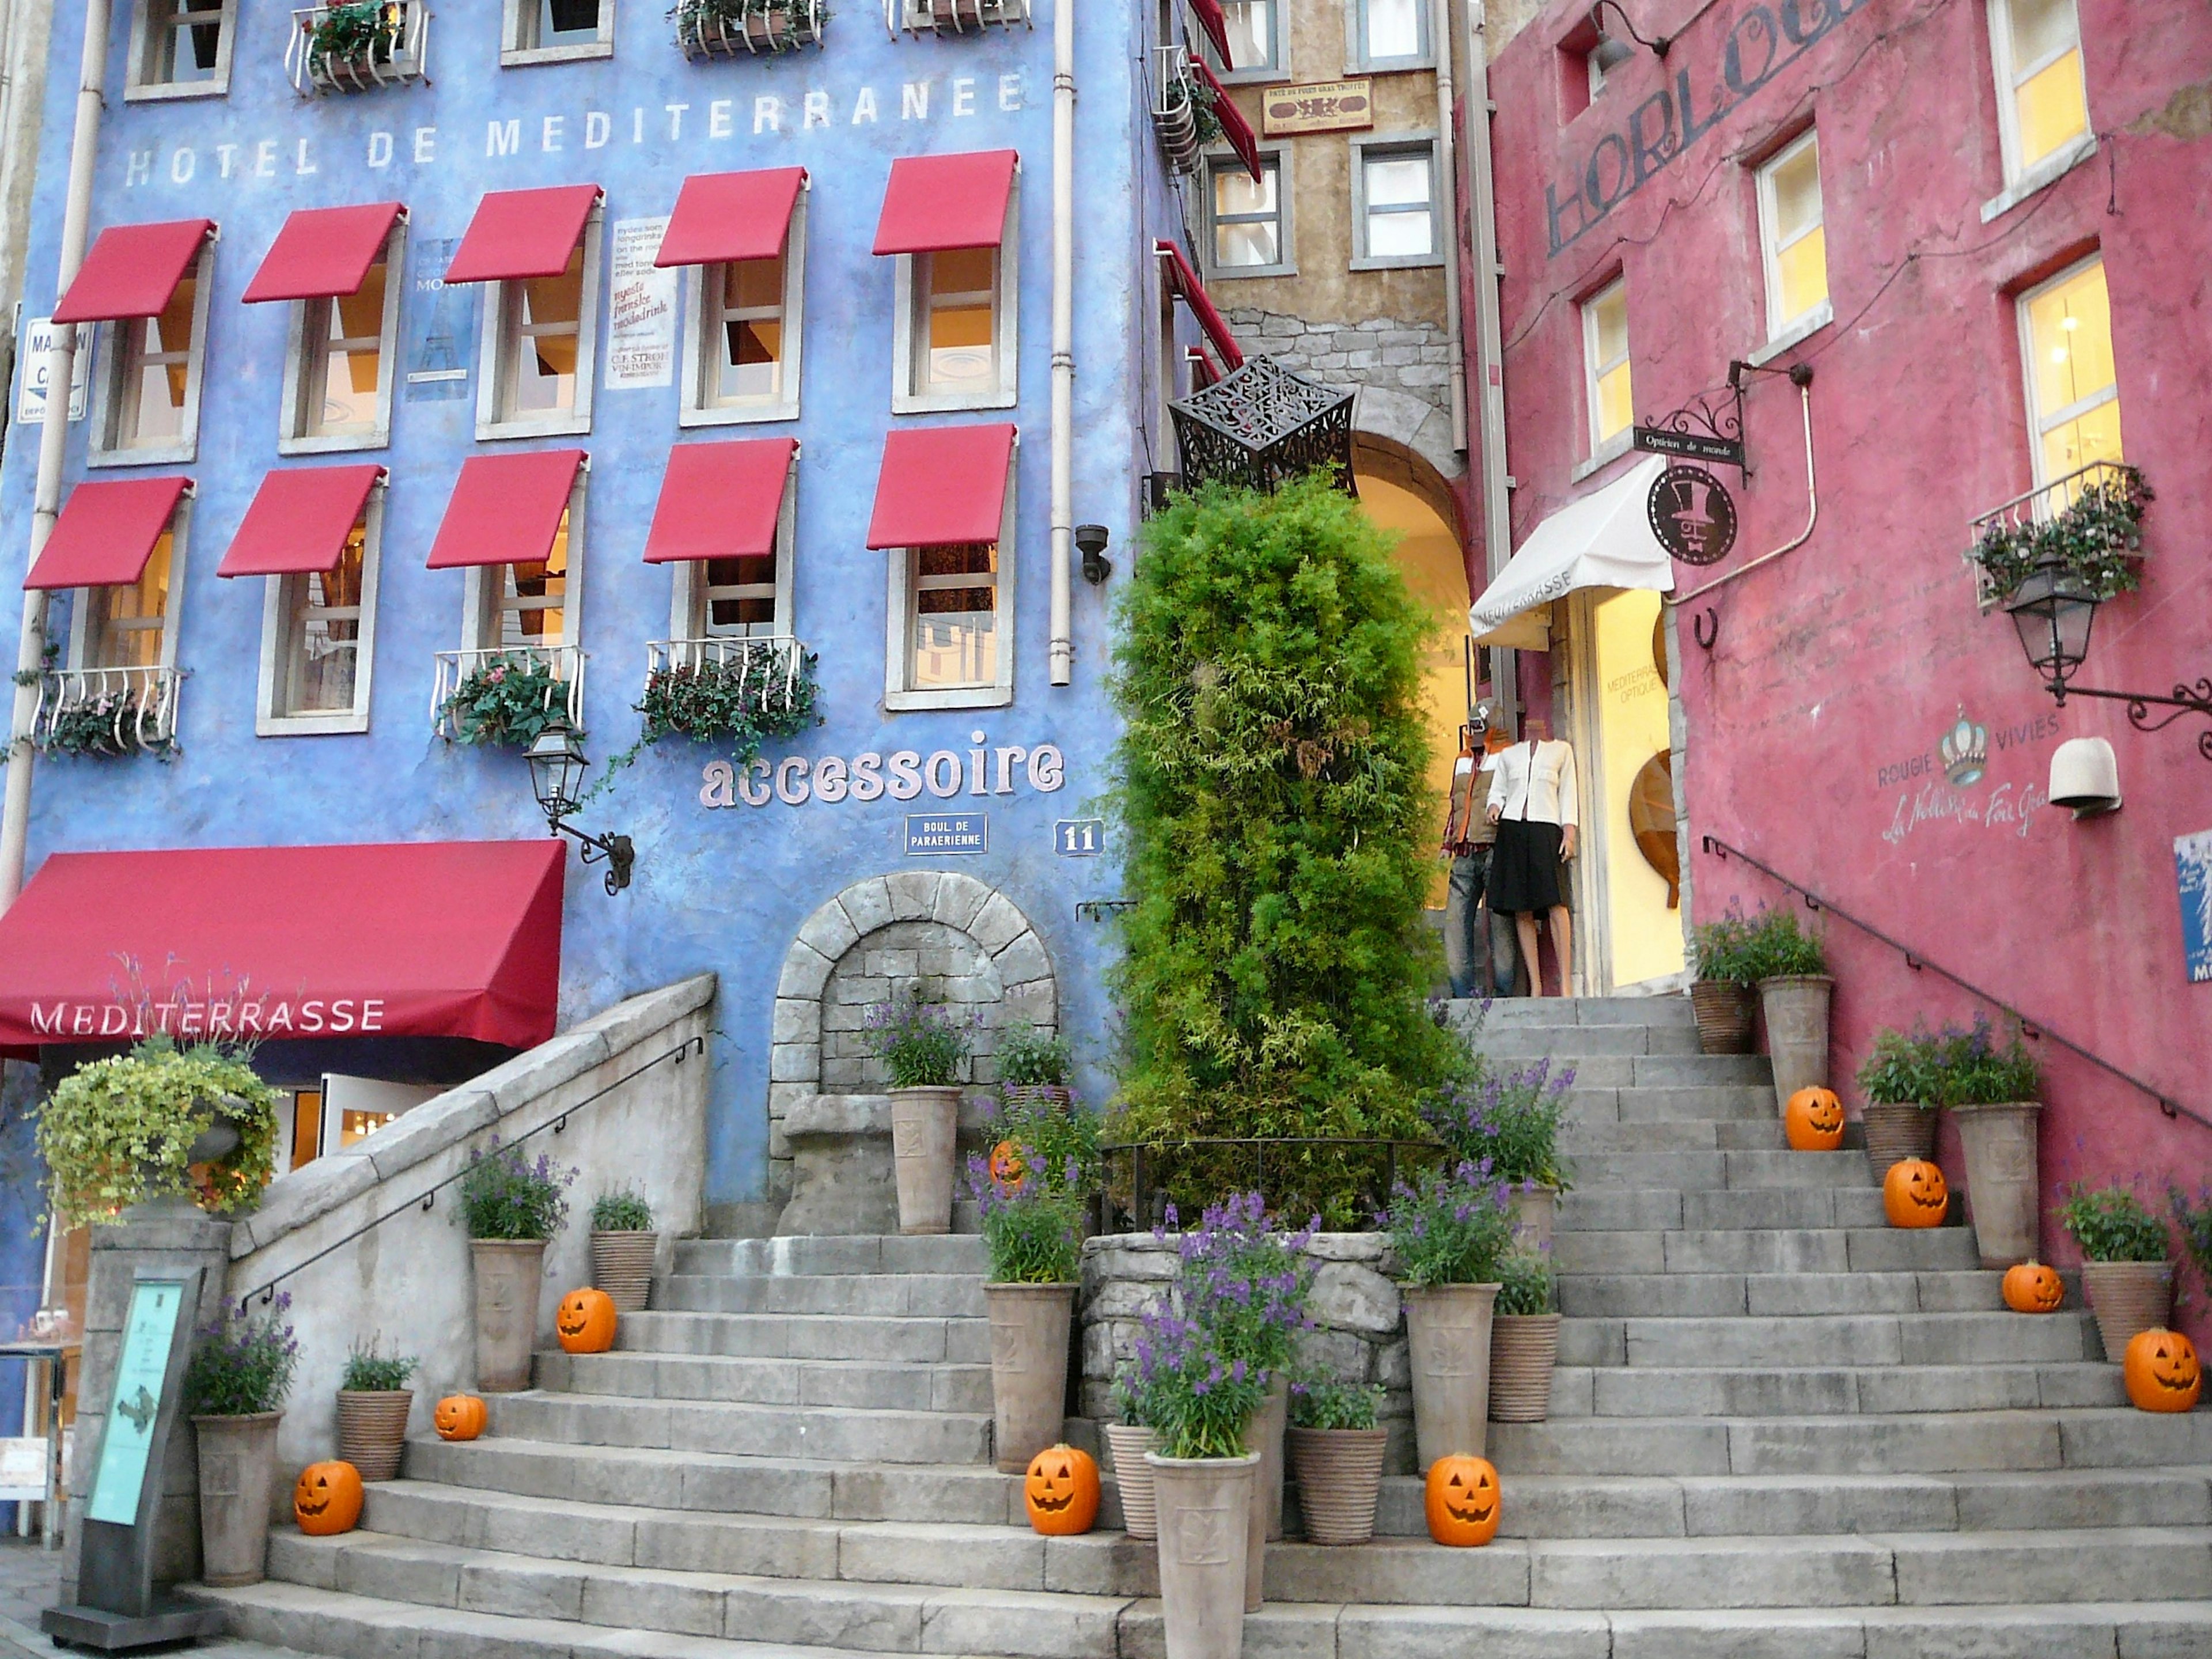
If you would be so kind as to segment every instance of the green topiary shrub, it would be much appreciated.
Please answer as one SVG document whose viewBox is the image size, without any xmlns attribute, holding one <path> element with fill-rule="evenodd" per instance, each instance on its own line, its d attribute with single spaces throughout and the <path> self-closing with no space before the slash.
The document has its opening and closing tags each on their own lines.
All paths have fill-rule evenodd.
<svg viewBox="0 0 2212 1659">
<path fill-rule="evenodd" d="M 1419 700 L 1423 649 L 1432 625 L 1390 559 L 1391 538 L 1318 475 L 1269 495 L 1217 484 L 1180 498 L 1146 525 L 1133 574 L 1121 600 L 1113 696 L 1123 720 L 1110 804 L 1127 836 L 1125 952 L 1112 981 L 1127 1022 L 1116 1132 L 1160 1145 L 1199 1137 L 1421 1136 L 1419 1101 L 1465 1067 L 1463 1049 L 1426 1014 L 1424 994 L 1439 973 L 1438 945 L 1422 921 L 1438 804 L 1425 787 L 1428 750 Z M 1227 1185 L 1199 1158 L 1182 1159 L 1175 1198 L 1193 1207 Z"/>
</svg>

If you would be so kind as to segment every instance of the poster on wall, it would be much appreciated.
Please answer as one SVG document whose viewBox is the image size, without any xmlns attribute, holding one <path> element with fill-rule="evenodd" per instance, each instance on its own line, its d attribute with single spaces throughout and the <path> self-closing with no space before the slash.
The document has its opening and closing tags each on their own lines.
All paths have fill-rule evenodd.
<svg viewBox="0 0 2212 1659">
<path fill-rule="evenodd" d="M 2185 972 L 2191 983 L 2212 982 L 2212 829 L 2176 837 L 2174 844 Z"/>
<path fill-rule="evenodd" d="M 611 390 L 665 387 L 672 383 L 679 272 L 674 268 L 657 268 L 653 263 L 669 221 L 665 216 L 617 221 L 613 227 L 607 386 Z"/>
</svg>

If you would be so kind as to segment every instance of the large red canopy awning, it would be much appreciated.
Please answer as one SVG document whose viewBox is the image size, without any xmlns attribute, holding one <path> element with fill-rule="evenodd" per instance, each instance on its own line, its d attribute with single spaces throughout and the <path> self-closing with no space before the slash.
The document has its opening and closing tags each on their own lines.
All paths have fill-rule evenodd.
<svg viewBox="0 0 2212 1659">
<path fill-rule="evenodd" d="M 1231 370 L 1243 366 L 1243 355 L 1231 331 L 1212 301 L 1195 268 L 1177 245 L 1164 238 L 1155 240 L 1156 256 L 1166 260 L 1169 283 L 1173 292 L 1183 300 L 1206 337 Z"/>
<path fill-rule="evenodd" d="M 336 569 L 353 528 L 362 514 L 371 490 L 386 474 L 381 464 L 364 464 L 273 471 L 266 475 L 216 574 L 223 578 L 323 573 Z"/>
<path fill-rule="evenodd" d="M 547 1041 L 556 1030 L 565 843 L 542 840 L 52 854 L 0 921 L 0 1051 L 23 1056 L 44 1044 L 124 1040 L 148 1033 L 271 1039 L 391 1036 L 461 1037 L 520 1048 Z"/>
</svg>

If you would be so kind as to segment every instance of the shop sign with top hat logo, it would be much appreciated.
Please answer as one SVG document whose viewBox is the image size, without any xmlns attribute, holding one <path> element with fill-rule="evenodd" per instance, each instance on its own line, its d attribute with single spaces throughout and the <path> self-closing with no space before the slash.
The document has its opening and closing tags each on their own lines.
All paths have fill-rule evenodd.
<svg viewBox="0 0 2212 1659">
<path fill-rule="evenodd" d="M 1666 456 L 1674 462 L 1656 480 L 1647 497 L 1647 514 L 1653 533 L 1673 557 L 1693 566 L 1711 566 L 1726 556 L 1734 546 L 1739 524 L 1734 498 L 1710 469 L 1712 465 L 1734 466 L 1742 474 L 1747 469 L 1742 431 L 1741 389 L 1732 379 L 1726 393 L 1698 395 L 1687 404 L 1656 422 L 1636 425 L 1632 436 L 1637 450 Z"/>
</svg>

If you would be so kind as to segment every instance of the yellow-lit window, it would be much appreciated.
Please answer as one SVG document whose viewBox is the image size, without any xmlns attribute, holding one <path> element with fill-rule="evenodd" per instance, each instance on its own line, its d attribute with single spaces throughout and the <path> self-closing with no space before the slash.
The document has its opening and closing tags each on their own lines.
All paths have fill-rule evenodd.
<svg viewBox="0 0 2212 1659">
<path fill-rule="evenodd" d="M 999 388 L 1000 377 L 996 338 L 999 251 L 995 246 L 943 251 L 915 257 L 915 388 L 917 394 L 988 395 Z"/>
<path fill-rule="evenodd" d="M 155 667 L 162 663 L 174 530 L 164 528 L 137 583 L 85 589 L 90 608 L 82 668 Z"/>
<path fill-rule="evenodd" d="M 1220 271 L 1234 275 L 1239 268 L 1275 267 L 1284 260 L 1278 161 L 1272 156 L 1263 160 L 1261 173 L 1256 181 L 1242 165 L 1224 162 L 1210 168 L 1212 197 L 1213 265 Z"/>
<path fill-rule="evenodd" d="M 520 279 L 507 284 L 506 309 L 507 337 L 501 346 L 507 360 L 501 418 L 510 420 L 571 411 L 577 407 L 579 356 L 581 334 L 585 250 L 580 245 L 571 253 L 566 270 L 557 276 Z"/>
<path fill-rule="evenodd" d="M 2038 484 L 2048 483 L 2093 462 L 2122 459 L 2121 424 L 2107 289 L 2100 259 L 2092 259 L 2022 296 L 2020 306 Z"/>
<path fill-rule="evenodd" d="M 498 567 L 501 586 L 496 600 L 497 635 L 485 643 L 502 647 L 531 646 L 556 647 L 572 643 L 565 621 L 569 574 L 569 513 L 565 510 L 545 561 L 518 562 Z"/>
<path fill-rule="evenodd" d="M 1817 135 L 1809 131 L 1781 151 L 1759 172 L 1758 181 L 1766 283 L 1769 338 L 1776 338 L 1820 311 L 1829 301 Z"/>
<path fill-rule="evenodd" d="M 198 279 L 189 269 L 159 314 L 114 325 L 127 343 L 115 448 L 167 447 L 180 441 L 185 432 Z"/>
<path fill-rule="evenodd" d="M 709 408 L 782 401 L 783 396 L 785 259 L 778 258 L 741 261 L 709 267 L 703 278 L 716 284 L 709 297 L 714 309 L 704 404 Z"/>
<path fill-rule="evenodd" d="M 1274 0 L 1226 0 L 1222 8 L 1231 52 L 1230 62 L 1222 67 L 1235 71 L 1252 71 L 1274 68 L 1277 46 L 1276 9 Z"/>
<path fill-rule="evenodd" d="M 2089 134 L 2079 20 L 2075 0 L 1991 0 L 1991 30 L 2002 110 L 2008 181 L 2015 180 Z"/>
<path fill-rule="evenodd" d="M 310 370 L 307 379 L 301 434 L 311 437 L 373 434 L 380 425 L 379 402 L 386 305 L 387 265 L 382 258 L 372 264 L 360 289 L 354 294 L 308 302 Z"/>
<path fill-rule="evenodd" d="M 1586 391 L 1593 454 L 1626 434 L 1633 420 L 1625 283 L 1618 279 L 1582 307 L 1585 349 Z"/>
<path fill-rule="evenodd" d="M 368 526 L 366 511 L 349 532 L 332 570 L 289 574 L 280 579 L 278 662 L 274 715 L 286 717 L 350 712 L 355 708 L 363 610 L 363 581 L 367 561 Z"/>
<path fill-rule="evenodd" d="M 999 613 L 998 547 L 994 543 L 913 549 L 910 588 L 912 601 L 908 690 L 930 690 L 991 686 L 999 679 Z"/>
</svg>

